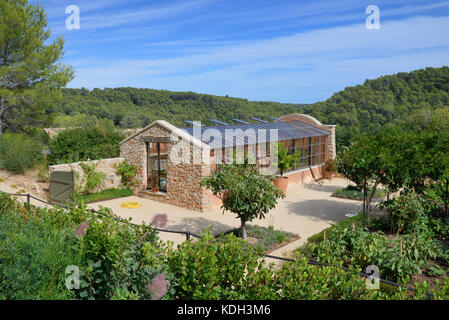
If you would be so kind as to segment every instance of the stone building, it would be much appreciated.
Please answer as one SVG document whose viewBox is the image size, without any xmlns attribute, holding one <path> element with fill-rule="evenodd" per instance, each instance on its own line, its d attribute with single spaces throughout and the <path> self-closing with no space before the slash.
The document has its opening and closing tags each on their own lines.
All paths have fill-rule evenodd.
<svg viewBox="0 0 449 320">
<path fill-rule="evenodd" d="M 214 126 L 193 126 L 189 128 L 178 128 L 163 120 L 156 121 L 122 141 L 120 145 L 120 156 L 138 167 L 135 190 L 136 194 L 142 197 L 194 210 L 204 211 L 220 204 L 220 200 L 200 185 L 200 181 L 218 167 L 216 163 L 226 163 L 237 150 L 251 150 L 259 167 L 269 167 L 273 157 L 270 151 L 280 140 L 291 152 L 300 151 L 301 155 L 293 170 L 283 174 L 289 177 L 290 183 L 300 183 L 322 177 L 324 164 L 328 158 L 335 158 L 335 125 L 322 125 L 316 118 L 301 114 L 290 114 L 270 122 L 260 120 L 254 123 L 225 124 Z"/>
</svg>

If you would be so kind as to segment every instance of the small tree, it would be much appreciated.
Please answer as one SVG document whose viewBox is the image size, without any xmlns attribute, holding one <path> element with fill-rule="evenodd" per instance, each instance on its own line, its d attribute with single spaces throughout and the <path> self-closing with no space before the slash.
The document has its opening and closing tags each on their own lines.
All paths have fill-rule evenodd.
<svg viewBox="0 0 449 320">
<path fill-rule="evenodd" d="M 284 173 L 285 172 L 290 170 L 294 167 L 295 163 L 295 162 L 299 160 L 300 152 L 291 153 L 290 154 L 288 149 L 283 143 L 279 143 L 278 148 L 278 169 L 281 176 L 282 178 Z"/>
<path fill-rule="evenodd" d="M 377 190 L 377 186 L 381 183 L 386 171 L 389 166 L 387 163 L 387 158 L 381 145 L 377 142 L 381 141 L 375 137 L 369 137 L 363 136 L 359 138 L 348 147 L 344 149 L 343 153 L 336 160 L 338 171 L 341 173 L 347 178 L 356 184 L 363 191 L 363 213 L 367 213 L 371 209 L 370 204 Z"/>
<path fill-rule="evenodd" d="M 114 166 L 115 169 L 117 174 L 121 176 L 121 182 L 122 186 L 126 188 L 130 188 L 136 185 L 137 181 L 135 180 L 134 179 L 137 173 L 137 166 L 129 163 L 127 159 L 125 159 L 125 160 L 119 163 Z"/>
<path fill-rule="evenodd" d="M 443 208 L 444 217 L 448 218 L 449 202 L 449 143 L 448 145 L 449 138 L 449 134 L 445 133 L 440 133 L 427 137 L 426 142 L 427 149 L 425 151 L 427 158 L 423 159 L 422 165 L 427 169 L 427 177 L 430 178 L 426 180 L 427 183 L 426 194 L 432 194 L 434 199 L 441 203 Z"/>
<path fill-rule="evenodd" d="M 201 185 L 210 189 L 215 196 L 219 197 L 222 201 L 223 214 L 226 210 L 235 213 L 241 221 L 241 230 L 243 239 L 246 239 L 246 222 L 249 222 L 256 218 L 263 219 L 268 212 L 275 207 L 279 198 L 283 198 L 286 196 L 276 188 L 272 183 L 270 178 L 259 175 L 255 166 L 251 165 L 244 165 L 229 164 L 225 165 L 220 165 L 220 170 L 215 171 L 210 175 L 202 180 Z"/>
</svg>

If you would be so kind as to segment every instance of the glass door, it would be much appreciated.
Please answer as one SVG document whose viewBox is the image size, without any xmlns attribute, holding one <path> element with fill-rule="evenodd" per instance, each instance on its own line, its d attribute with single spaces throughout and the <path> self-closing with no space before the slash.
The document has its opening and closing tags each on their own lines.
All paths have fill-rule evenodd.
<svg viewBox="0 0 449 320">
<path fill-rule="evenodd" d="M 160 192 L 167 192 L 167 178 L 168 160 L 167 143 L 163 142 L 149 142 L 147 145 L 147 173 L 148 177 L 147 189 L 152 189 L 151 182 L 153 176 L 155 176 L 157 181 L 158 188 Z"/>
</svg>

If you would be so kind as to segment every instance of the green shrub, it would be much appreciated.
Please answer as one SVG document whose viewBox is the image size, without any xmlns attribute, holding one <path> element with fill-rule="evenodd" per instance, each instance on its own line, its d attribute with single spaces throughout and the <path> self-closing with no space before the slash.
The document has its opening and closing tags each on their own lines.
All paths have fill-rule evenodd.
<svg viewBox="0 0 449 320">
<path fill-rule="evenodd" d="M 81 163 L 79 164 L 82 169 L 84 173 L 84 178 L 85 180 L 83 192 L 87 194 L 91 193 L 92 192 L 98 187 L 102 185 L 106 178 L 106 174 L 105 173 L 96 171 L 96 164 L 94 163 L 90 164 L 86 163 Z"/>
<path fill-rule="evenodd" d="M 71 206 L 68 211 L 64 209 L 43 209 L 28 205 L 24 206 L 5 194 L 0 193 L 0 299 L 66 299 L 70 298 L 93 299 L 149 299 L 162 298 L 166 295 L 173 294 L 172 284 L 174 278 L 167 272 L 162 255 L 166 250 L 159 243 L 156 233 L 150 226 L 131 224 L 127 221 L 120 220 L 108 209 L 102 208 L 95 214 L 82 204 Z M 80 271 L 80 289 L 68 290 L 65 285 L 66 276 L 65 271 L 68 265 L 78 266 Z M 161 285 L 167 282 L 166 292 L 161 295 Z M 160 281 L 154 284 L 156 277 Z"/>
<path fill-rule="evenodd" d="M 437 258 L 440 252 L 438 244 L 433 240 L 419 234 L 413 235 L 402 235 L 401 240 L 397 238 L 389 240 L 382 232 L 369 232 L 364 228 L 357 228 L 353 231 L 351 227 L 337 227 L 327 234 L 327 240 L 319 242 L 308 242 L 300 251 L 308 257 L 326 263 L 333 263 L 343 262 L 349 265 L 353 265 L 364 269 L 369 265 L 375 265 L 380 269 L 381 277 L 390 280 L 395 281 L 406 282 L 410 280 L 412 275 L 421 273 L 422 268 L 426 267 L 429 260 Z M 402 240 L 402 255 L 401 253 L 400 244 Z"/>
<path fill-rule="evenodd" d="M 428 243 L 426 238 L 409 235 L 403 236 L 403 254 L 399 255 L 397 240 L 387 241 L 380 233 L 370 234 L 358 227 L 353 234 L 351 228 L 335 227 L 329 232 L 329 241 L 311 244 L 310 253 L 336 265 L 324 267 L 308 265 L 302 255 L 298 255 L 294 262 L 288 262 L 275 269 L 266 263 L 249 244 L 230 233 L 215 239 L 210 232 L 203 233 L 202 239 L 186 241 L 176 248 L 159 242 L 155 230 L 145 225 L 134 226 L 127 221 L 120 221 L 109 209 L 101 208 L 98 213 L 92 213 L 83 203 L 67 209 L 42 209 L 23 204 L 0 192 L 0 299 L 111 299 L 115 300 L 160 299 L 349 299 L 429 299 L 428 291 L 432 291 L 434 299 L 449 299 L 449 277 L 442 283 L 437 282 L 431 289 L 428 283 L 416 283 L 414 292 L 381 284 L 381 290 L 367 290 L 364 278 L 358 275 L 370 260 L 382 270 L 396 273 L 399 268 L 390 266 L 395 264 L 406 270 L 423 261 L 438 250 Z M 81 272 L 81 289 L 69 291 L 65 286 L 65 270 L 68 265 L 78 265 Z M 343 270 L 336 260 L 349 262 L 349 270 Z M 430 272 L 441 273 L 439 269 L 435 268 Z"/>
<path fill-rule="evenodd" d="M 48 168 L 47 159 L 43 159 L 43 160 L 39 162 L 38 166 L 37 177 L 39 182 L 49 182 L 49 172 Z"/>
<path fill-rule="evenodd" d="M 119 142 L 124 138 L 123 133 L 112 126 L 104 123 L 98 123 L 87 127 L 68 129 L 61 132 L 54 138 L 50 141 L 49 145 L 50 153 L 48 157 L 49 164 L 56 164 L 76 162 L 90 160 L 96 160 L 104 158 L 109 158 L 118 157 L 120 152 Z"/>
<path fill-rule="evenodd" d="M 27 171 L 25 170 L 32 168 L 43 159 L 43 152 L 42 154 L 43 147 L 41 143 L 22 134 L 8 133 L 4 133 L 0 139 L 0 167 L 3 169 L 9 170 L 16 173 L 23 174 Z"/>
<path fill-rule="evenodd" d="M 389 214 L 389 218 L 392 228 L 394 232 L 399 232 L 406 231 L 410 233 L 417 231 L 417 228 L 420 228 L 419 217 L 424 214 L 424 208 L 422 202 L 415 193 L 408 193 L 399 196 L 387 201 L 384 201 L 381 205 L 381 207 L 386 209 Z"/>
<path fill-rule="evenodd" d="M 275 282 L 279 290 L 279 295 L 281 299 L 298 300 L 338 300 L 347 299 L 351 300 L 370 299 L 373 292 L 367 289 L 365 279 L 359 276 L 360 270 L 354 268 L 349 271 L 343 270 L 340 266 L 320 267 L 307 265 L 307 259 L 301 259 L 300 261 L 290 262 L 283 264 L 281 269 L 276 273 Z"/>
<path fill-rule="evenodd" d="M 131 164 L 125 159 L 124 161 L 120 163 L 115 165 L 116 173 L 121 176 L 121 182 L 122 186 L 126 188 L 130 188 L 136 184 L 136 182 L 134 179 L 137 173 L 137 166 Z"/>
<path fill-rule="evenodd" d="M 177 281 L 175 299 L 268 299 L 276 296 L 268 284 L 271 280 L 271 273 L 259 259 L 259 255 L 245 241 L 230 234 L 224 235 L 215 242 L 211 233 L 204 233 L 201 239 L 194 242 L 188 241 L 178 246 L 177 250 L 170 250 L 168 256 L 169 269 Z"/>
<path fill-rule="evenodd" d="M 328 159 L 325 163 L 325 170 L 333 173 L 337 173 L 338 171 L 337 165 L 334 159 Z"/>
<path fill-rule="evenodd" d="M 133 225 L 126 221 L 119 221 L 109 209 L 103 208 L 96 214 L 91 216 L 88 221 L 88 226 L 81 240 L 82 268 L 81 288 L 77 293 L 78 297 L 85 299 L 110 299 L 120 297 L 147 299 L 154 298 L 155 293 L 148 289 L 154 278 L 161 274 L 167 277 L 167 291 L 172 293 L 171 285 L 172 281 L 171 275 L 167 273 L 161 260 L 154 256 L 148 257 L 148 253 L 155 253 L 159 252 L 156 231 L 147 225 Z"/>
<path fill-rule="evenodd" d="M 35 208 L 25 208 L 4 194 L 0 194 L 0 299 L 71 299 L 74 295 L 65 287 L 66 269 L 67 265 L 80 265 L 80 253 L 77 245 L 78 241 L 74 233 L 74 216 L 63 215 L 57 210 L 43 210 Z"/>
</svg>

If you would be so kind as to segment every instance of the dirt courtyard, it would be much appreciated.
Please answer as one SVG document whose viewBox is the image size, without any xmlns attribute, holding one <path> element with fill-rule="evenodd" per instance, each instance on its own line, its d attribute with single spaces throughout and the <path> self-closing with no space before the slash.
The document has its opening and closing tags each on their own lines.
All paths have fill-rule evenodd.
<svg viewBox="0 0 449 320">
<path fill-rule="evenodd" d="M 350 181 L 343 179 L 335 179 L 331 180 L 322 180 L 321 185 L 317 183 L 289 185 L 286 198 L 279 201 L 277 207 L 269 212 L 264 220 L 253 220 L 250 224 L 268 227 L 270 224 L 276 229 L 298 234 L 301 238 L 271 253 L 275 255 L 284 255 L 304 243 L 308 237 L 319 232 L 333 224 L 346 218 L 345 214 L 354 212 L 361 206 L 359 201 L 340 199 L 330 196 L 337 189 L 347 186 Z M 115 214 L 123 218 L 132 218 L 132 222 L 139 223 L 143 221 L 150 224 L 155 214 L 167 214 L 168 222 L 164 229 L 182 231 L 188 231 L 200 235 L 203 229 L 212 226 L 212 232 L 216 235 L 239 226 L 240 222 L 233 213 L 229 212 L 222 214 L 222 210 L 218 208 L 207 212 L 198 212 L 142 198 L 132 196 L 123 198 L 99 202 L 90 204 L 89 207 L 97 209 L 101 206 L 111 208 Z M 177 244 L 185 240 L 185 235 L 180 235 L 160 232 L 159 237 L 163 240 L 169 240 Z M 126 201 L 136 201 L 142 204 L 140 208 L 127 209 L 119 206 Z"/>
</svg>

